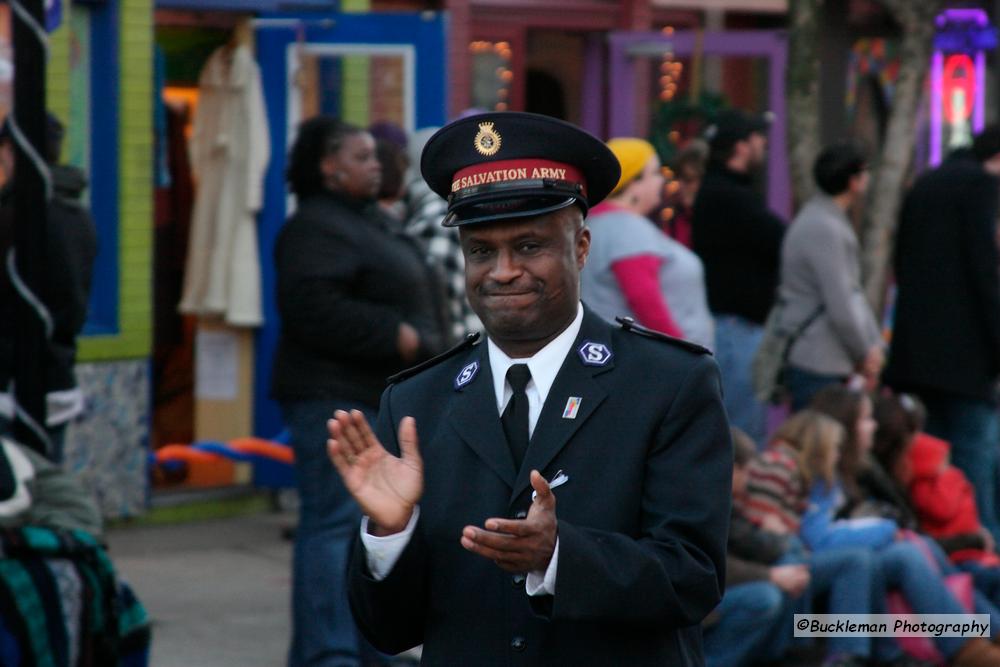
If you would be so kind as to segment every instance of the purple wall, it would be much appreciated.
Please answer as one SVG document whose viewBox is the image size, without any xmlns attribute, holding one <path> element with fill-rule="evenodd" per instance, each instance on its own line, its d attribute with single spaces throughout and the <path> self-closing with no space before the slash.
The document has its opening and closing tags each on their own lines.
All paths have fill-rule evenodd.
<svg viewBox="0 0 1000 667">
<path fill-rule="evenodd" d="M 669 50 L 677 56 L 691 55 L 698 47 L 703 54 L 729 56 L 757 56 L 767 59 L 769 65 L 768 88 L 768 104 L 774 118 L 769 135 L 769 163 L 767 189 L 768 203 L 773 210 L 787 220 L 791 218 L 791 194 L 786 139 L 785 74 L 787 55 L 786 37 L 780 31 L 735 31 L 713 32 L 677 31 L 668 37 L 658 32 L 623 32 L 610 33 L 609 40 L 608 136 L 630 136 L 636 133 L 637 121 L 634 92 L 636 84 L 632 58 L 646 54 L 655 55 Z"/>
</svg>

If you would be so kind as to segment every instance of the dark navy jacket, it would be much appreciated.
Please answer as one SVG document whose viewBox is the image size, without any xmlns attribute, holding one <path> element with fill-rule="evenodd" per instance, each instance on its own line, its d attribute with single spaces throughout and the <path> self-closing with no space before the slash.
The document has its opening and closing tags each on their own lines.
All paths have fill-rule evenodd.
<svg viewBox="0 0 1000 667">
<path fill-rule="evenodd" d="M 997 380 L 1000 375 L 1000 285 L 996 233 L 1000 183 L 970 157 L 957 156 L 919 178 L 903 201 L 896 242 L 894 266 L 897 290 L 891 346 L 883 379 L 896 390 L 917 393 L 926 398 L 945 396 L 987 401 L 995 401 Z"/>
<path fill-rule="evenodd" d="M 60 165 L 52 166 L 55 194 L 49 205 L 46 220 L 46 268 L 37 294 L 49 312 L 53 327 L 52 335 L 45 347 L 45 358 L 39 361 L 39 369 L 44 368 L 46 392 L 65 391 L 77 386 L 74 370 L 76 355 L 76 339 L 86 323 L 93 266 L 98 252 L 96 228 L 88 209 L 80 202 L 88 182 L 82 171 L 73 167 Z M 4 265 L 0 270 L 0 391 L 6 391 L 14 373 L 14 337 L 16 301 L 15 290 Z M 13 245 L 15 221 L 10 188 L 6 188 L 0 195 L 0 260 L 5 262 L 9 248 Z"/>
<path fill-rule="evenodd" d="M 779 280 L 780 255 L 785 225 L 766 205 L 764 199 L 753 189 L 751 176 L 731 171 L 719 164 L 711 163 L 697 194 L 692 213 L 692 249 L 703 261 L 709 306 L 713 313 L 739 316 L 754 323 L 763 324 L 772 305 Z"/>
<path fill-rule="evenodd" d="M 398 332 L 401 321 L 416 327 L 423 345 L 417 359 L 426 359 L 448 348 L 438 283 L 413 241 L 393 230 L 374 204 L 327 191 L 304 199 L 279 234 L 275 248 L 277 306 L 281 319 L 281 335 L 275 355 L 271 389 L 274 397 L 280 401 L 332 398 L 377 406 L 385 377 L 406 367 L 398 351 Z"/>
<path fill-rule="evenodd" d="M 651 339 L 610 325 L 587 310 L 579 334 L 545 401 L 522 470 L 515 470 L 498 416 L 486 344 L 472 345 L 411 378 L 390 386 L 383 395 L 376 432 L 386 448 L 398 455 L 397 430 L 403 416 L 415 416 L 424 463 L 425 489 L 414 536 L 386 580 L 377 583 L 368 573 L 364 548 L 359 539 L 351 561 L 349 598 L 360 629 L 378 649 L 392 654 L 423 642 L 423 663 L 433 665 L 608 664 L 703 665 L 699 623 L 721 600 L 731 495 L 732 451 L 716 365 L 710 356 L 687 344 Z M 527 476 L 536 468 L 549 480 L 561 469 L 569 481 L 555 489 L 560 546 L 555 596 L 527 597 L 523 576 L 513 576 L 461 547 L 459 540 L 464 525 L 480 525 L 491 516 L 516 517 L 530 507 L 532 490 Z M 562 417 L 570 397 L 582 398 L 576 418 Z"/>
</svg>

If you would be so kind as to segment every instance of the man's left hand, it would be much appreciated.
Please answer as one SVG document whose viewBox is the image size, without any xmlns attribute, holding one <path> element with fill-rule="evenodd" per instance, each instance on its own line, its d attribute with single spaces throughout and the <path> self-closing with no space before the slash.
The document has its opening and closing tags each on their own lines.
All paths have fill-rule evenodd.
<svg viewBox="0 0 1000 667">
<path fill-rule="evenodd" d="M 878 384 L 879 377 L 885 364 L 885 354 L 880 344 L 876 345 L 869 349 L 860 367 L 860 372 L 865 379 L 866 389 L 869 391 L 874 391 Z"/>
<path fill-rule="evenodd" d="M 467 526 L 463 529 L 461 543 L 464 548 L 492 561 L 503 570 L 513 573 L 543 572 L 547 569 L 554 550 L 557 536 L 556 499 L 547 482 L 537 470 L 532 470 L 530 478 L 531 484 L 537 494 L 525 519 L 513 520 L 498 518 L 488 518 L 483 527 Z"/>
</svg>

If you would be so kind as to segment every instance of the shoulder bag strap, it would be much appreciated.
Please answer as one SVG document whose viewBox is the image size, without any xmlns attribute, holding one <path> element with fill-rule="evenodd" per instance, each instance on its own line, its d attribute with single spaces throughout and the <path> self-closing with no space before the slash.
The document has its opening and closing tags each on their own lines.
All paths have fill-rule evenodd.
<svg viewBox="0 0 1000 667">
<path fill-rule="evenodd" d="M 794 344 L 797 340 L 805 331 L 822 313 L 825 309 L 824 304 L 820 303 L 816 308 L 795 330 L 787 340 L 782 356 L 782 365 L 786 365 L 792 348 Z"/>
</svg>

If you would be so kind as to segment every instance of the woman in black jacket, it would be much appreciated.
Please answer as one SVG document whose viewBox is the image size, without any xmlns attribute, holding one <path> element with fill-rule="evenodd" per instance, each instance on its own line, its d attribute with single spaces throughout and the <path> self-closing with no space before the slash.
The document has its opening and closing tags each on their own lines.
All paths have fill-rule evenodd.
<svg viewBox="0 0 1000 667">
<path fill-rule="evenodd" d="M 286 178 L 297 199 L 297 209 L 280 232 L 275 251 L 278 308 L 282 327 L 272 377 L 272 394 L 279 401 L 296 457 L 297 484 L 301 501 L 293 564 L 293 634 L 289 665 L 360 663 L 357 634 L 348 606 L 344 583 L 349 544 L 358 524 L 359 513 L 326 454 L 326 423 L 336 409 L 360 409 L 372 422 L 386 377 L 442 350 L 447 343 L 434 280 L 419 248 L 395 230 L 374 202 L 380 186 L 380 168 L 371 134 L 329 117 L 317 117 L 303 123 L 290 155 Z"/>
</svg>

